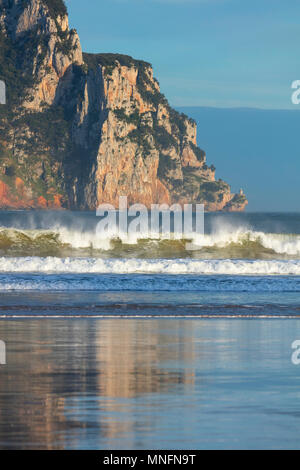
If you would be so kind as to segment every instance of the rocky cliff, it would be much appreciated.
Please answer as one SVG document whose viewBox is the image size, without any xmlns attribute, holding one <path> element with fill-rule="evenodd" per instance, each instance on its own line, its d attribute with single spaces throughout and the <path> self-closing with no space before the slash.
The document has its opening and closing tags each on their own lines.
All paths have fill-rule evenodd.
<svg viewBox="0 0 300 470">
<path fill-rule="evenodd" d="M 62 0 L 0 0 L 0 79 L 5 81 L 7 88 L 7 105 L 0 105 L 0 207 L 5 208 L 59 208 L 94 209 L 102 202 L 117 204 L 119 195 L 127 195 L 129 203 L 138 202 L 149 206 L 153 203 L 204 203 L 207 210 L 243 210 L 247 202 L 243 193 L 232 195 L 229 185 L 221 180 L 215 181 L 215 168 L 207 166 L 205 153 L 197 147 L 195 122 L 171 108 L 160 89 L 150 64 L 127 56 L 114 54 L 83 54 L 76 30 L 69 29 L 66 8 Z"/>
</svg>

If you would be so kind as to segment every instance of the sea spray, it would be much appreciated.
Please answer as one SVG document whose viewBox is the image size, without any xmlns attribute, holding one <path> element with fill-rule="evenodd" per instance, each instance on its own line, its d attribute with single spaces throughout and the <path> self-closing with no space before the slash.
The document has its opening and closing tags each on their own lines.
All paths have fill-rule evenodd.
<svg viewBox="0 0 300 470">
<path fill-rule="evenodd" d="M 58 226 L 53 230 L 19 230 L 8 228 L 0 228 L 0 254 L 4 255 L 35 256 L 56 256 L 60 257 L 73 256 L 96 256 L 159 258 L 178 257 L 215 258 L 255 258 L 260 259 L 300 257 L 300 235 L 288 234 L 276 234 L 251 231 L 245 232 L 241 229 L 216 232 L 203 235 L 187 234 L 187 240 L 181 238 L 181 234 L 173 233 L 171 237 L 162 233 L 159 238 L 153 237 L 148 232 L 136 234 L 120 233 L 118 237 L 113 233 L 98 234 L 93 230 L 87 230 Z M 189 250 L 190 245 L 186 242 L 192 242 L 194 250 Z"/>
<path fill-rule="evenodd" d="M 11 272 L 18 273 L 78 273 L 133 274 L 138 273 L 161 274 L 186 274 L 209 275 L 300 275 L 300 260 L 232 260 L 228 259 L 224 260 L 169 259 L 112 259 L 90 258 L 24 257 L 14 258 L 0 257 L 0 273 Z"/>
</svg>

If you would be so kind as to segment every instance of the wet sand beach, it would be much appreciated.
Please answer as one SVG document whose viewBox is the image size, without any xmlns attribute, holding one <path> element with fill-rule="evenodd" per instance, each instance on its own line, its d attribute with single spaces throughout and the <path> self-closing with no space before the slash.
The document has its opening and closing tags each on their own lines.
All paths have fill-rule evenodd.
<svg viewBox="0 0 300 470">
<path fill-rule="evenodd" d="M 7 350 L 7 365 L 0 366 L 0 449 L 7 449 L 167 449 L 299 448 L 298 434 L 300 414 L 300 367 L 291 363 L 291 343 L 300 337 L 300 320 L 195 319 L 53 319 L 0 320 L 1 338 L 5 341 Z"/>
</svg>

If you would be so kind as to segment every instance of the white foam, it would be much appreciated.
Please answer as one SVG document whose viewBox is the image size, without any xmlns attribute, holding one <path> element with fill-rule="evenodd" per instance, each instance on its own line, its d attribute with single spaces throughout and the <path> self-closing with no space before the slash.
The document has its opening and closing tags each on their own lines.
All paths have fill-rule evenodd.
<svg viewBox="0 0 300 470">
<path fill-rule="evenodd" d="M 295 256 L 300 255 L 300 235 L 278 234 L 267 233 L 248 230 L 243 227 L 237 228 L 233 228 L 229 226 L 224 226 L 210 234 L 200 235 L 192 233 L 191 235 L 185 234 L 184 238 L 192 241 L 194 245 L 200 249 L 204 247 L 212 247 L 223 248 L 231 244 L 243 245 L 248 242 L 259 242 L 264 248 L 272 250 L 276 253 L 283 255 Z M 59 227 L 56 231 L 59 235 L 60 242 L 69 244 L 75 248 L 83 248 L 90 247 L 94 249 L 108 250 L 112 248 L 111 241 L 118 238 L 125 244 L 135 245 L 139 240 L 143 239 L 158 240 L 157 234 L 148 233 L 130 234 L 110 233 L 102 234 L 95 231 L 83 231 Z M 168 234 L 161 234 L 159 238 L 164 241 L 172 238 L 176 240 L 181 239 L 182 235 L 176 233 L 172 235 Z"/>
<path fill-rule="evenodd" d="M 135 274 L 139 273 L 170 274 L 192 274 L 207 275 L 211 274 L 222 275 L 300 275 L 300 260 L 226 260 L 206 260 L 184 259 L 108 259 L 90 258 L 24 257 L 12 258 L 0 257 L 0 272 L 5 273 L 76 273 Z"/>
<path fill-rule="evenodd" d="M 234 227 L 222 221 L 222 224 L 215 223 L 213 233 L 204 235 L 198 234 L 185 234 L 184 238 L 191 240 L 194 246 L 201 248 L 209 247 L 224 248 L 229 245 L 234 244 L 243 246 L 250 242 L 258 242 L 265 248 L 271 250 L 280 255 L 296 256 L 300 256 L 300 235 L 267 233 L 255 231 L 246 226 L 242 226 Z M 84 227 L 80 228 L 67 227 L 60 224 L 53 224 L 50 230 L 24 230 L 0 228 L 0 232 L 5 230 L 10 238 L 14 241 L 14 236 L 18 233 L 23 233 L 34 240 L 38 235 L 55 233 L 62 244 L 68 244 L 76 249 L 83 248 L 92 248 L 98 250 L 110 250 L 113 246 L 111 242 L 118 237 L 125 244 L 135 245 L 140 239 L 156 240 L 168 240 L 171 238 L 177 240 L 182 238 L 182 234 L 177 233 L 173 234 L 167 233 L 158 235 L 154 233 L 148 233 L 131 234 L 114 232 L 106 233 L 98 233 L 97 230 L 86 230 Z"/>
</svg>

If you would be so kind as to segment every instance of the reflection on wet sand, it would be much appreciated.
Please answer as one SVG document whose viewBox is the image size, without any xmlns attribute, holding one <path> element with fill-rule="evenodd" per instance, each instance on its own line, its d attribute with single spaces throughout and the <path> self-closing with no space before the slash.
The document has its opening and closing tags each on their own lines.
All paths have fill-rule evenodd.
<svg viewBox="0 0 300 470">
<path fill-rule="evenodd" d="M 102 439 L 110 440 L 118 436 L 132 433 L 136 420 L 132 417 L 139 409 L 139 401 L 150 394 L 157 396 L 158 401 L 163 394 L 171 394 L 180 388 L 183 395 L 185 388 L 193 387 L 195 374 L 194 370 L 193 323 L 186 321 L 150 320 L 48 320 L 2 321 L 0 325 L 0 337 L 7 343 L 7 366 L 0 368 L 0 448 L 66 448 L 70 446 L 80 446 L 81 439 L 90 435 L 94 436 L 94 445 L 100 448 Z M 143 422 L 143 426 L 154 420 L 150 410 Z"/>
<path fill-rule="evenodd" d="M 98 332 L 97 341 L 100 346 L 97 352 L 97 358 L 100 363 L 99 388 L 102 395 L 112 397 L 134 397 L 141 394 L 158 393 L 168 390 L 177 384 L 192 384 L 194 380 L 193 371 L 176 369 L 162 368 L 160 364 L 171 360 L 176 366 L 176 362 L 192 362 L 193 356 L 193 343 L 190 337 L 191 332 L 186 321 L 184 330 L 180 331 L 178 322 L 173 325 L 168 322 L 168 332 L 164 334 L 158 326 L 157 320 L 149 322 L 137 321 L 130 321 L 125 325 L 116 325 L 115 321 L 109 322 L 108 328 Z"/>
</svg>

